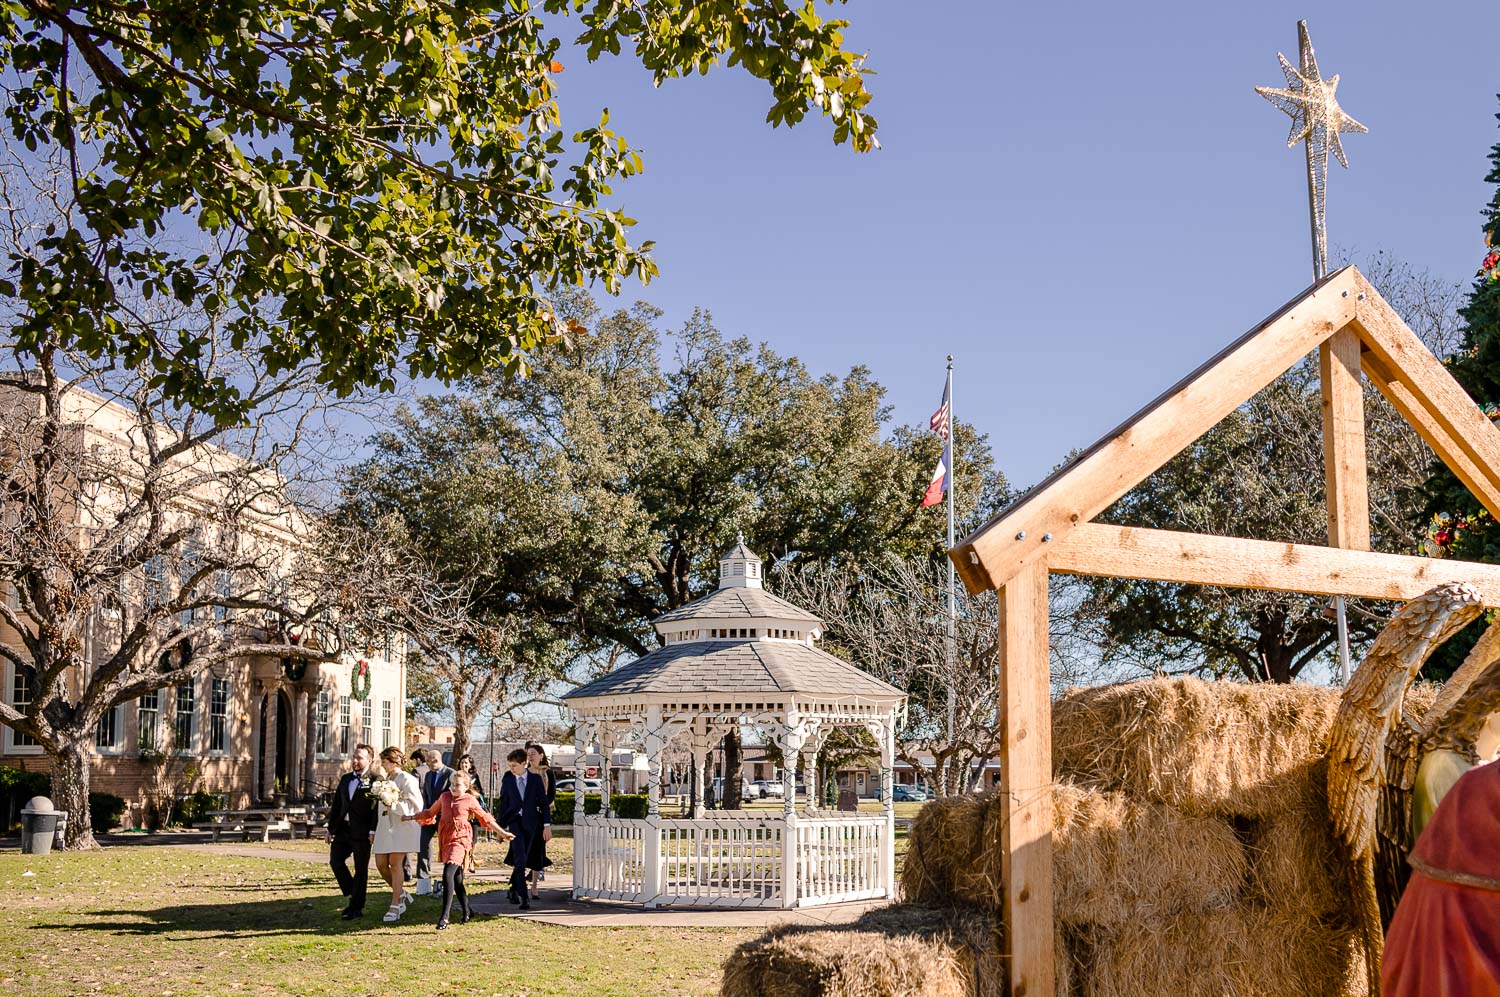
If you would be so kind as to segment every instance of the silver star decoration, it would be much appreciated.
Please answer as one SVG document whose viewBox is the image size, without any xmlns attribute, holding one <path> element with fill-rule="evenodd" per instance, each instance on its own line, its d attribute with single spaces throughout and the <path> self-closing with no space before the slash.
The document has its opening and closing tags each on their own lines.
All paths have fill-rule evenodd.
<svg viewBox="0 0 1500 997">
<path fill-rule="evenodd" d="M 1315 276 L 1320 280 L 1326 271 L 1326 183 L 1328 158 L 1330 151 L 1344 168 L 1349 166 L 1339 137 L 1340 133 L 1365 133 L 1369 130 L 1342 110 L 1336 98 L 1339 75 L 1321 78 L 1305 20 L 1298 23 L 1300 68 L 1294 67 L 1281 52 L 1278 56 L 1288 88 L 1255 87 L 1257 92 L 1293 119 L 1287 147 L 1305 141 L 1307 159 Z"/>
</svg>

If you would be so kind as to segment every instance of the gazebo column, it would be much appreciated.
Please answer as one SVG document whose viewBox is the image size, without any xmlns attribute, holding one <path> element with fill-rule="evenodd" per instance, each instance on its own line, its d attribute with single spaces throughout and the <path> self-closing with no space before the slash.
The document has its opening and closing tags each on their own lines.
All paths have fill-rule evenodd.
<svg viewBox="0 0 1500 997">
<path fill-rule="evenodd" d="M 784 805 L 782 851 L 782 907 L 791 908 L 796 905 L 798 896 L 798 863 L 799 841 L 798 821 L 795 811 L 795 764 L 783 764 Z M 795 706 L 790 706 L 786 709 L 784 726 L 781 737 L 783 760 L 796 759 L 805 741 L 805 733 Z"/>
<path fill-rule="evenodd" d="M 705 818 L 705 784 L 703 773 L 710 747 L 706 720 L 699 718 L 693 721 L 690 747 L 692 759 L 691 791 L 693 797 L 692 818 L 696 820 Z"/>
<path fill-rule="evenodd" d="M 610 772 L 614 741 L 613 733 L 607 722 L 601 724 L 599 730 L 599 739 L 601 758 L 601 796 L 600 812 L 601 819 L 610 816 Z"/>
<path fill-rule="evenodd" d="M 643 890 L 646 907 L 655 908 L 661 891 L 662 857 L 662 832 L 659 809 L 660 799 L 660 778 L 662 767 L 662 756 L 665 743 L 661 705 L 652 703 L 648 708 L 645 741 L 648 769 L 648 806 L 644 846 L 644 879 Z"/>
<path fill-rule="evenodd" d="M 894 784 L 895 737 L 896 720 L 888 714 L 880 723 L 881 783 L 886 823 L 881 852 L 881 876 L 887 900 L 895 897 L 894 871 L 895 865 L 894 845 L 895 817 L 893 792 Z"/>
<path fill-rule="evenodd" d="M 808 791 L 804 803 L 804 813 L 809 816 L 813 816 L 816 812 L 819 799 L 818 770 L 818 763 L 820 755 L 820 739 L 802 747 L 801 756 L 803 764 L 804 781 Z"/>
<path fill-rule="evenodd" d="M 578 900 L 585 885 L 592 887 L 593 883 L 586 883 L 591 878 L 592 866 L 591 845 L 593 840 L 585 827 L 587 791 L 584 782 L 587 756 L 592 746 L 592 728 L 580 719 L 575 725 L 574 733 L 575 761 L 574 767 L 575 787 L 573 822 L 574 865 L 572 899 Z"/>
</svg>

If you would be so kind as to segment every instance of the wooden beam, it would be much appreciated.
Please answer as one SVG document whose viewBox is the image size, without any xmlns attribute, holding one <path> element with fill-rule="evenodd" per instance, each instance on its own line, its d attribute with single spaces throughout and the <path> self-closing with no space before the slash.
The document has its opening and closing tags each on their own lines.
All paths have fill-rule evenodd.
<svg viewBox="0 0 1500 997">
<path fill-rule="evenodd" d="M 1500 565 L 1140 528 L 1091 523 L 1079 527 L 1052 545 L 1047 563 L 1048 569 L 1061 573 L 1143 579 L 1170 582 L 1406 601 L 1446 582 L 1463 581 L 1477 586 L 1487 606 L 1500 606 Z"/>
<path fill-rule="evenodd" d="M 1319 347 L 1328 536 L 1330 546 L 1368 551 L 1370 545 L 1366 439 L 1361 378 L 1361 343 L 1354 329 L 1343 328 Z"/>
<path fill-rule="evenodd" d="M 1235 342 L 964 541 L 950 553 L 970 593 L 1005 584 L 1019 569 L 1038 560 L 1047 542 L 1088 521 L 1352 320 L 1355 310 L 1356 273 L 1350 267 L 1333 274 Z"/>
<path fill-rule="evenodd" d="M 1005 927 L 1011 997 L 1051 997 L 1054 993 L 1054 924 L 1052 842 L 1053 822 L 1047 572 L 1045 565 L 1030 564 L 1011 577 L 999 592 L 1001 653 L 1000 658 L 1000 793 L 1007 812 L 998 829 L 1002 860 L 1001 909 Z"/>
<path fill-rule="evenodd" d="M 1493 481 L 1489 469 L 1476 465 L 1416 396 L 1407 384 L 1396 378 L 1373 353 L 1366 351 L 1362 358 L 1362 366 L 1371 381 L 1469 490 L 1495 516 L 1500 519 L 1500 487 Z"/>
<path fill-rule="evenodd" d="M 1386 377 L 1386 385 L 1399 384 L 1409 393 L 1410 415 L 1402 411 L 1438 455 L 1462 480 L 1466 472 L 1474 475 L 1474 483 L 1464 482 L 1495 516 L 1500 514 L 1491 503 L 1500 498 L 1500 432 L 1474 401 L 1361 274 L 1353 273 L 1357 291 L 1356 331 Z"/>
</svg>

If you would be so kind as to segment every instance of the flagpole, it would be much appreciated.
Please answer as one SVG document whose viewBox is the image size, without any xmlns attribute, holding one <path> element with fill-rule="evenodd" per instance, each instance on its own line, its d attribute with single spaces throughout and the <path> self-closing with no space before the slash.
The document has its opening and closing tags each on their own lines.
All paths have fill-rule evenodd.
<svg viewBox="0 0 1500 997">
<path fill-rule="evenodd" d="M 947 661 L 948 685 L 948 730 L 950 743 L 953 739 L 956 722 L 956 691 L 954 687 L 956 652 L 956 584 L 954 564 L 950 556 L 948 560 L 948 582 L 947 603 L 948 615 L 945 654 Z M 953 357 L 950 353 L 947 357 L 947 380 L 946 389 L 949 406 L 948 418 L 949 430 L 946 443 L 949 456 L 947 499 L 947 549 L 951 551 L 955 544 L 954 498 L 956 481 L 953 441 L 957 431 L 953 405 Z"/>
</svg>

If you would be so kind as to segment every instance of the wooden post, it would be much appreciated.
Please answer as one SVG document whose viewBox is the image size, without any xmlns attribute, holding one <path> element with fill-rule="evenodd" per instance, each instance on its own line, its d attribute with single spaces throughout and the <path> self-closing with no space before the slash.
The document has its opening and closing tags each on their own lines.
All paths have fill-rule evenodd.
<svg viewBox="0 0 1500 997">
<path fill-rule="evenodd" d="M 1355 330 L 1345 326 L 1319 348 L 1329 545 L 1347 549 L 1370 550 L 1370 538 L 1366 461 L 1366 442 L 1361 381 L 1361 342 Z"/>
<path fill-rule="evenodd" d="M 1053 820 L 1048 639 L 1048 575 L 1044 562 L 1024 565 L 998 592 L 1000 613 L 1000 791 L 1008 813 L 999 826 L 1003 881 L 1001 904 L 1008 954 L 1011 997 L 1052 997 L 1054 990 L 1054 958 L 1052 836 Z"/>
</svg>

